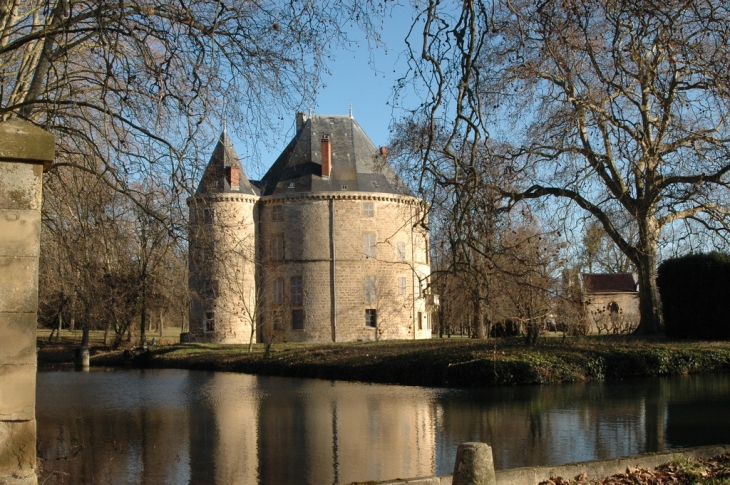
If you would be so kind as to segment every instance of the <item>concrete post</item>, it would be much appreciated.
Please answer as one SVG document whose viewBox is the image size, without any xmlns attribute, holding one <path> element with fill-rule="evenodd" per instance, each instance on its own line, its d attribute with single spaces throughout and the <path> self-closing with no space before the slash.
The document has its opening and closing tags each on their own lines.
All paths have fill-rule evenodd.
<svg viewBox="0 0 730 485">
<path fill-rule="evenodd" d="M 485 443 L 473 442 L 462 443 L 458 448 L 453 476 L 452 485 L 496 485 L 496 478 L 494 468 L 493 457 L 491 447 Z"/>
<path fill-rule="evenodd" d="M 0 484 L 15 485 L 37 485 L 36 468 L 36 432 L 35 409 L 36 374 L 36 337 L 38 294 L 38 269 L 41 223 L 42 175 L 50 166 L 54 158 L 55 143 L 54 136 L 25 121 L 15 119 L 0 123 Z"/>
</svg>

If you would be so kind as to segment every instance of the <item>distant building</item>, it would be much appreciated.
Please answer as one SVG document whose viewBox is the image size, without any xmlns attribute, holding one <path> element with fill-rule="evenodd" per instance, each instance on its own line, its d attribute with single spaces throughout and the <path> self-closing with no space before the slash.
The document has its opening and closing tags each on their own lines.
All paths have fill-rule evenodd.
<svg viewBox="0 0 730 485">
<path fill-rule="evenodd" d="M 307 116 L 298 113 L 297 133 L 261 181 L 249 181 L 226 132 L 222 134 L 194 196 L 187 201 L 190 209 L 190 289 L 194 295 L 190 312 L 190 332 L 195 340 L 225 343 L 246 343 L 253 333 L 254 340 L 297 341 L 340 341 L 430 338 L 434 296 L 427 293 L 430 271 L 428 236 L 424 202 L 410 193 L 389 164 L 385 147 L 378 149 L 351 116 Z"/>
<path fill-rule="evenodd" d="M 629 273 L 601 274 L 581 273 L 581 292 L 588 333 L 627 333 L 635 330 L 639 323 L 639 304 L 638 287 L 633 275 Z"/>
</svg>

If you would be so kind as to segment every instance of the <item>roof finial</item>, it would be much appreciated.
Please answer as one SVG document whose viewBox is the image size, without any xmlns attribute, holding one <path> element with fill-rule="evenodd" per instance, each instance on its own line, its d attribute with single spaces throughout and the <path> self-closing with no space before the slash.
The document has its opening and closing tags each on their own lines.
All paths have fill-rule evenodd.
<svg viewBox="0 0 730 485">
<path fill-rule="evenodd" d="M 353 113 L 352 102 L 350 99 L 349 114 L 350 118 L 353 118 Z"/>
<path fill-rule="evenodd" d="M 313 116 L 313 110 L 311 106 L 310 105 L 309 112 L 309 118 L 311 119 Z"/>
<path fill-rule="evenodd" d="M 228 117 L 224 116 L 223 123 L 223 131 L 224 137 L 227 137 L 227 118 Z"/>
</svg>

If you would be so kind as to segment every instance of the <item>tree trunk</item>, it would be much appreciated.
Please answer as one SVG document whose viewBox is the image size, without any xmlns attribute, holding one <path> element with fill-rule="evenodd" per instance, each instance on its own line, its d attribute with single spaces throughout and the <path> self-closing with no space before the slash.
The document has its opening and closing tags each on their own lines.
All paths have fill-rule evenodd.
<svg viewBox="0 0 730 485">
<path fill-rule="evenodd" d="M 161 338 L 163 337 L 164 325 L 164 320 L 163 313 L 161 310 L 159 313 L 159 326 L 158 324 L 159 330 L 159 337 Z"/>
<path fill-rule="evenodd" d="M 146 314 L 146 302 L 143 296 L 143 300 L 140 319 L 140 331 L 141 329 L 140 338 L 140 346 L 144 346 L 146 342 L 146 327 L 147 323 Z"/>
<path fill-rule="evenodd" d="M 635 333 L 641 335 L 654 335 L 658 333 L 661 327 L 661 307 L 656 279 L 657 247 L 657 240 L 659 233 L 656 222 L 647 217 L 639 221 L 639 228 L 640 238 L 637 250 L 635 263 L 637 268 L 638 275 L 640 323 Z"/>
<path fill-rule="evenodd" d="M 658 333 L 661 327 L 661 309 L 655 273 L 656 257 L 650 257 L 645 254 L 640 258 L 641 264 L 637 266 L 638 274 L 640 323 L 635 334 L 646 335 L 653 335 Z"/>
<path fill-rule="evenodd" d="M 108 318 L 105 323 L 104 330 L 104 338 L 103 336 L 104 342 L 104 346 L 108 348 L 109 346 L 109 332 L 110 324 Z"/>
<path fill-rule="evenodd" d="M 473 312 L 472 319 L 476 338 L 481 339 L 485 338 L 485 332 L 481 309 L 481 300 L 477 295 L 473 295 Z"/>
</svg>

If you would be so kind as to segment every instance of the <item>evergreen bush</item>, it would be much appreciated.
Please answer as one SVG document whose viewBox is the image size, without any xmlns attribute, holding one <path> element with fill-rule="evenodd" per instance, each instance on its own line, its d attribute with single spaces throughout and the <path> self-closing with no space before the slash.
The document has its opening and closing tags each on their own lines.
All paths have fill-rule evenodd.
<svg viewBox="0 0 730 485">
<path fill-rule="evenodd" d="M 729 340 L 730 336 L 730 256 L 717 252 L 703 254 L 693 254 L 667 260 L 661 263 L 658 269 L 657 281 L 663 306 L 663 313 L 666 333 L 669 338 L 692 339 Z"/>
</svg>

